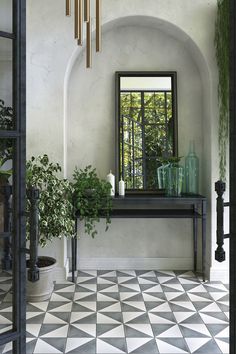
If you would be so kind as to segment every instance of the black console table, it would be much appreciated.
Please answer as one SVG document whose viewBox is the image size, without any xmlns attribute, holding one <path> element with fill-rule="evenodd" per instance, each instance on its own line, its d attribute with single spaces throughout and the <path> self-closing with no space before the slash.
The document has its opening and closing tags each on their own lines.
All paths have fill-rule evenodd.
<svg viewBox="0 0 236 354">
<path fill-rule="evenodd" d="M 194 252 L 194 271 L 196 271 L 197 263 L 197 220 L 201 218 L 202 238 L 202 267 L 203 281 L 205 281 L 205 261 L 206 239 L 206 197 L 199 195 L 184 195 L 180 197 L 169 197 L 156 194 L 130 194 L 123 197 L 115 196 L 113 199 L 113 205 L 111 215 L 112 218 L 181 218 L 191 218 L 193 222 Z M 74 273 L 77 267 L 77 263 L 76 259 L 77 255 L 77 238 L 75 237 L 71 239 L 72 259 L 72 281 L 75 281 Z M 77 211 L 75 226 L 77 232 L 78 221 L 80 216 Z M 103 215 L 102 210 L 101 212 L 101 218 Z"/>
</svg>

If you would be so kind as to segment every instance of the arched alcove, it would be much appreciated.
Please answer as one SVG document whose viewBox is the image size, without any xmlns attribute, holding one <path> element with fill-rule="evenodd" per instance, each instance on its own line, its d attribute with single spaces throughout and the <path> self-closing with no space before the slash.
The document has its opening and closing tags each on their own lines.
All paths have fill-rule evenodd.
<svg viewBox="0 0 236 354">
<path fill-rule="evenodd" d="M 206 187 L 211 185 L 211 138 L 211 87 L 210 76 L 207 64 L 200 50 L 187 33 L 169 22 L 154 17 L 138 16 L 128 16 L 111 21 L 103 25 L 103 52 L 94 56 L 92 70 L 85 70 L 85 52 L 77 47 L 68 62 L 64 83 L 64 163 L 67 176 L 71 177 L 74 166 L 83 167 L 90 164 L 97 168 L 101 177 L 105 177 L 110 169 L 114 169 L 115 151 L 114 124 L 115 94 L 114 75 L 115 71 L 128 70 L 176 70 L 178 77 L 178 110 L 179 132 L 179 156 L 187 155 L 189 140 L 195 139 L 201 168 L 201 193 L 211 195 L 211 188 Z M 95 241 L 82 237 L 80 241 L 80 266 L 89 268 L 96 267 L 110 267 L 109 259 L 115 258 L 117 266 L 149 267 L 151 264 L 160 268 L 168 266 L 173 269 L 180 268 L 192 268 L 192 255 L 191 222 L 158 220 L 158 231 L 156 220 L 137 220 L 134 225 L 134 221 L 114 220 L 109 233 L 105 234 L 103 224 L 98 226 L 99 234 Z M 208 253 L 211 253 L 211 242 L 209 237 Z M 168 247 L 171 242 L 172 248 Z"/>
</svg>

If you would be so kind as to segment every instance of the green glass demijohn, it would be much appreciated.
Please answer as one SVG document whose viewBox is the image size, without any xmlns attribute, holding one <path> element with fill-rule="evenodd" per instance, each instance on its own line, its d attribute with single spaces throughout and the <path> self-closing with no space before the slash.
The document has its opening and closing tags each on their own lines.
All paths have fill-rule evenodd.
<svg viewBox="0 0 236 354">
<path fill-rule="evenodd" d="M 195 145 L 194 141 L 190 141 L 190 145 L 189 152 L 186 158 L 185 159 L 185 175 L 186 193 L 191 194 L 198 194 L 199 192 L 199 160 L 195 152 Z"/>
</svg>

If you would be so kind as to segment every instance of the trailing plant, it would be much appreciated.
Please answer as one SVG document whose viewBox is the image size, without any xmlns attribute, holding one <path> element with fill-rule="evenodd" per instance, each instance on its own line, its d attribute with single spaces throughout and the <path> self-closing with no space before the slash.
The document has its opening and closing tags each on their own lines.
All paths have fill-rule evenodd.
<svg viewBox="0 0 236 354">
<path fill-rule="evenodd" d="M 0 138 L 0 175 L 2 175 L 8 178 L 12 174 L 12 170 L 2 170 L 2 166 L 8 161 L 12 159 L 13 149 L 13 143 L 12 139 L 6 138 L 7 139 L 2 138 L 1 140 Z M 13 128 L 13 109 L 10 107 L 5 106 L 5 102 L 4 101 L 0 99 L 0 130 L 12 130 Z"/>
<path fill-rule="evenodd" d="M 227 161 L 226 157 L 229 138 L 229 0 L 217 0 L 217 17 L 215 25 L 215 41 L 216 57 L 219 73 L 218 93 L 219 115 L 219 131 L 218 135 L 219 151 L 219 161 L 220 179 L 225 181 L 226 175 L 226 167 Z"/>
<path fill-rule="evenodd" d="M 80 220 L 84 220 L 85 232 L 93 237 L 97 234 L 96 226 L 96 222 L 100 222 L 100 217 L 101 211 L 106 219 L 106 227 L 105 231 L 107 231 L 108 227 L 111 222 L 110 218 L 110 214 L 112 206 L 112 200 L 110 195 L 111 185 L 110 183 L 98 177 L 96 170 L 89 165 L 84 169 L 80 169 L 76 168 L 73 174 L 74 202 L 74 206 L 79 212 Z"/>
<path fill-rule="evenodd" d="M 26 165 L 26 182 L 27 188 L 34 187 L 38 188 L 40 192 L 39 207 L 39 243 L 43 248 L 50 241 L 56 238 L 75 236 L 75 230 L 74 211 L 72 201 L 73 188 L 71 183 L 67 180 L 61 178 L 57 175 L 61 172 L 61 166 L 57 163 L 50 162 L 48 156 L 46 155 L 31 158 Z M 27 223 L 27 238 L 29 238 L 29 223 Z M 30 205 L 29 199 L 27 202 L 27 211 L 29 211 Z"/>
</svg>

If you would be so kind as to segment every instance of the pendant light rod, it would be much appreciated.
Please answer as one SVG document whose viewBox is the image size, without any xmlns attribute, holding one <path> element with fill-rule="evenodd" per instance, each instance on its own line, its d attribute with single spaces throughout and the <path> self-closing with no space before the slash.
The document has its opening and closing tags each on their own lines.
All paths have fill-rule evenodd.
<svg viewBox="0 0 236 354">
<path fill-rule="evenodd" d="M 85 22 L 89 22 L 90 20 L 90 0 L 84 0 L 84 20 Z"/>
<path fill-rule="evenodd" d="M 89 20 L 86 24 L 86 66 L 87 68 L 91 68 L 92 63 L 91 52 L 91 19 L 89 19 Z"/>
<path fill-rule="evenodd" d="M 71 16 L 71 0 L 66 0 L 66 16 Z"/>
<path fill-rule="evenodd" d="M 78 29 L 79 33 L 78 38 L 78 45 L 83 45 L 83 0 L 79 0 L 79 18 Z"/>
<path fill-rule="evenodd" d="M 101 50 L 101 0 L 95 0 L 96 2 L 96 52 L 100 52 Z"/>
<path fill-rule="evenodd" d="M 75 15 L 74 24 L 74 30 L 75 34 L 74 35 L 75 39 L 78 39 L 79 37 L 79 0 L 74 0 L 74 17 Z"/>
</svg>

